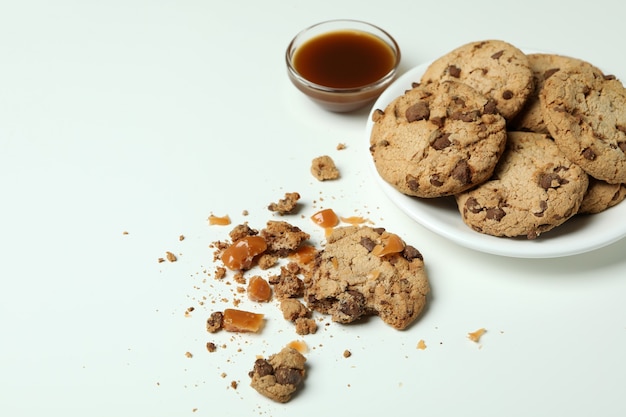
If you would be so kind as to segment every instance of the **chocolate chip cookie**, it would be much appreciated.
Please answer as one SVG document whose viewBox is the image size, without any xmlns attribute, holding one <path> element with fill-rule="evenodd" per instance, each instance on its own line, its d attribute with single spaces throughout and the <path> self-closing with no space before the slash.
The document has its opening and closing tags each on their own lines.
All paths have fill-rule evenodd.
<svg viewBox="0 0 626 417">
<path fill-rule="evenodd" d="M 522 108 L 533 89 L 533 76 L 527 56 L 521 50 L 509 43 L 499 40 L 486 40 L 465 44 L 447 53 L 436 60 L 427 68 L 421 79 L 421 83 L 449 80 L 455 80 L 466 84 L 494 100 L 498 111 L 508 120 L 512 119 Z"/>
<path fill-rule="evenodd" d="M 422 255 L 417 249 L 404 243 L 397 235 L 387 232 L 383 229 L 366 226 L 348 226 L 335 229 L 328 237 L 324 249 L 319 252 L 313 274 L 307 278 L 305 294 L 305 298 L 310 308 L 322 313 L 331 315 L 333 321 L 341 323 L 350 323 L 368 315 L 377 315 L 387 324 L 397 329 L 404 329 L 416 319 L 425 306 L 429 287 Z"/>
<path fill-rule="evenodd" d="M 383 110 L 377 109 L 372 115 L 374 121 L 370 138 L 370 151 L 377 170 L 382 178 L 401 192 L 412 196 L 430 198 L 453 195 L 466 190 L 488 179 L 504 149 L 506 138 L 506 120 L 496 111 L 494 102 L 467 85 L 454 81 L 445 81 L 418 85 L 395 99 Z"/>
<path fill-rule="evenodd" d="M 589 186 L 579 210 L 579 214 L 596 214 L 604 211 L 622 202 L 626 197 L 626 185 L 622 184 L 610 184 L 592 177 L 588 177 L 590 181 Z"/>
<path fill-rule="evenodd" d="M 476 231 L 489 235 L 510 237 L 521 236 L 532 239 L 560 225 L 577 213 L 588 186 L 588 176 L 581 168 L 564 156 L 554 142 L 546 135 L 529 132 L 509 132 L 506 150 L 497 166 L 492 179 L 473 189 L 456 196 L 458 207 L 464 222 Z"/>
<path fill-rule="evenodd" d="M 565 71 L 559 71 L 546 80 L 540 94 L 540 101 L 546 125 L 559 148 L 571 161 L 581 166 L 589 175 L 612 184 L 626 183 L 626 91 L 621 82 L 614 78 L 598 72 L 578 69 L 569 69 Z"/>
<path fill-rule="evenodd" d="M 573 68 L 585 68 L 589 70 L 600 71 L 589 63 L 583 60 L 567 56 L 547 53 L 535 53 L 527 55 L 534 78 L 534 88 L 525 105 L 522 110 L 508 125 L 509 130 L 514 131 L 528 131 L 540 133 L 549 134 L 549 131 L 545 124 L 542 111 L 539 97 L 539 93 L 547 79 L 558 71 Z"/>
</svg>

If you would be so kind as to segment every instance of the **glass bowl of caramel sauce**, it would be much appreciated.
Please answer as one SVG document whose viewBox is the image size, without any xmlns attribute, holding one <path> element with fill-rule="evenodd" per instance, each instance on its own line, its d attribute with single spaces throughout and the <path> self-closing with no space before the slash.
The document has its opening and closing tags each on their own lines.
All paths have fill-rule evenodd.
<svg viewBox="0 0 626 417">
<path fill-rule="evenodd" d="M 372 104 L 375 100 L 395 78 L 401 57 L 400 49 L 394 38 L 381 28 L 368 23 L 356 20 L 330 20 L 313 25 L 299 32 L 289 44 L 286 53 L 286 60 L 288 75 L 292 83 L 303 93 L 324 109 L 335 112 L 351 112 Z"/>
</svg>

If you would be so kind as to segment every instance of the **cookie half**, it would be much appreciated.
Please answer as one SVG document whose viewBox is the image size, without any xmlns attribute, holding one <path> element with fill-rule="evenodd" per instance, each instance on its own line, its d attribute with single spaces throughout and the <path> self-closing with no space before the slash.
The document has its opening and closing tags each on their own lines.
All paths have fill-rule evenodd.
<svg viewBox="0 0 626 417">
<path fill-rule="evenodd" d="M 512 131 L 529 131 L 539 133 L 549 134 L 549 130 L 545 124 L 540 102 L 539 94 L 546 80 L 558 71 L 564 70 L 581 68 L 601 72 L 601 71 L 586 61 L 571 57 L 562 55 L 543 53 L 527 54 L 534 80 L 534 88 L 525 105 L 515 118 L 509 122 L 508 129 Z"/>
<path fill-rule="evenodd" d="M 550 133 L 561 150 L 571 161 L 581 166 L 589 175 L 612 184 L 626 183 L 626 91 L 621 82 L 611 76 L 606 76 L 599 72 L 578 69 L 557 72 L 547 79 L 540 94 L 540 99 L 545 122 Z"/>
<path fill-rule="evenodd" d="M 512 119 L 523 107 L 527 99 L 533 90 L 533 76 L 527 56 L 521 50 L 509 43 L 499 40 L 484 40 L 486 41 L 473 42 L 463 45 L 447 53 L 436 60 L 427 68 L 421 79 L 422 83 L 452 80 L 464 83 L 493 99 L 499 112 L 508 120 Z"/>
<path fill-rule="evenodd" d="M 328 237 L 324 249 L 318 253 L 315 269 L 311 277 L 307 278 L 305 294 L 305 298 L 310 308 L 331 316 L 334 322 L 349 323 L 369 315 L 377 315 L 387 324 L 397 329 L 404 329 L 416 319 L 426 304 L 426 297 L 430 290 L 424 266 L 423 258 L 418 250 L 405 244 L 397 235 L 389 233 L 380 228 L 376 229 L 366 226 L 348 226 L 335 229 Z"/>
<path fill-rule="evenodd" d="M 494 102 L 467 85 L 453 81 L 419 84 L 390 103 L 384 110 L 376 110 L 372 116 L 374 121 L 370 138 L 370 151 L 377 170 L 382 178 L 404 194 L 427 198 L 439 197 L 456 194 L 484 181 L 490 177 L 504 148 L 506 140 L 506 120 L 495 111 Z"/>
<path fill-rule="evenodd" d="M 564 156 L 554 142 L 546 135 L 528 132 L 509 132 L 506 150 L 494 173 L 493 178 L 480 186 L 456 196 L 458 207 L 464 222 L 473 229 L 484 234 L 507 237 L 524 236 L 531 239 L 562 224 L 578 212 L 588 186 L 588 176 L 582 169 Z"/>
</svg>

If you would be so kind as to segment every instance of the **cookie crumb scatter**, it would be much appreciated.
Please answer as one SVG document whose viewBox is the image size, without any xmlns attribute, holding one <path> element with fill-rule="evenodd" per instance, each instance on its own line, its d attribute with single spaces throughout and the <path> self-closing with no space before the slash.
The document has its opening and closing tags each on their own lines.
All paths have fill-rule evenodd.
<svg viewBox="0 0 626 417">
<path fill-rule="evenodd" d="M 425 350 L 427 346 L 426 345 L 424 340 L 422 339 L 420 339 L 417 344 L 417 349 L 421 350 Z"/>
<path fill-rule="evenodd" d="M 344 143 L 338 143 L 336 147 L 336 150 L 343 150 L 347 148 L 346 144 Z"/>
<path fill-rule="evenodd" d="M 331 157 L 327 155 L 323 155 L 315 158 L 312 161 L 311 168 L 311 172 L 314 177 L 320 181 L 333 180 L 338 179 L 340 175 L 339 171 L 336 166 L 334 161 Z"/>
<path fill-rule="evenodd" d="M 344 349 L 343 356 L 344 358 L 348 358 L 352 356 L 352 355 L 351 351 L 346 349 L 345 351 Z"/>
<path fill-rule="evenodd" d="M 277 202 L 273 202 L 268 205 L 268 210 L 282 214 L 288 214 L 293 212 L 297 207 L 298 201 L 301 197 L 299 193 L 295 192 L 285 193 L 285 197 Z"/>
<path fill-rule="evenodd" d="M 190 317 L 192 312 L 196 309 L 192 306 L 191 306 L 187 308 L 184 314 L 186 318 L 187 317 Z"/>
<path fill-rule="evenodd" d="M 237 389 L 238 385 L 238 382 L 234 380 L 232 382 L 231 380 L 230 386 L 231 388 L 236 389 Z"/>
<path fill-rule="evenodd" d="M 193 356 L 194 355 L 190 352 L 185 352 L 185 356 L 188 358 L 192 358 Z"/>
<path fill-rule="evenodd" d="M 478 343 L 483 335 L 486 333 L 486 329 L 482 328 L 479 329 L 473 332 L 468 333 L 468 338 L 472 341 L 476 343 Z"/>
<path fill-rule="evenodd" d="M 179 234 L 179 241 L 183 241 L 185 238 L 185 236 L 181 234 L 180 236 Z"/>
<path fill-rule="evenodd" d="M 123 231 L 122 234 L 125 235 L 129 235 L 129 232 L 127 231 Z"/>
<path fill-rule="evenodd" d="M 170 262 L 176 262 L 177 260 L 177 259 L 176 255 L 171 252 L 167 251 L 166 254 L 166 259 Z"/>
<path fill-rule="evenodd" d="M 216 216 L 212 214 L 211 214 L 208 219 L 209 225 L 218 225 L 223 226 L 230 225 L 231 223 L 230 217 L 228 215 L 220 216 Z"/>
<path fill-rule="evenodd" d="M 211 353 L 215 352 L 217 350 L 217 346 L 212 342 L 207 342 L 206 345 L 207 351 Z"/>
</svg>

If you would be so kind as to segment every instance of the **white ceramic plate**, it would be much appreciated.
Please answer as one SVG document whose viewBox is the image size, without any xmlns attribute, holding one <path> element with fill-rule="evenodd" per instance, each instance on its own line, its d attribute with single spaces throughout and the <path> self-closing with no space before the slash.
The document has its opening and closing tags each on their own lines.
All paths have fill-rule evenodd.
<svg viewBox="0 0 626 417">
<path fill-rule="evenodd" d="M 452 197 L 439 199 L 421 199 L 402 194 L 380 177 L 371 158 L 370 165 L 374 176 L 385 193 L 397 206 L 418 223 L 430 230 L 460 245 L 483 252 L 505 256 L 524 258 L 549 258 L 567 256 L 591 251 L 613 243 L 626 236 L 626 203 L 620 204 L 604 212 L 588 216 L 575 216 L 562 225 L 542 235 L 538 239 L 530 240 L 523 238 L 500 238 L 482 234 L 474 231 L 464 224 Z M 371 110 L 384 109 L 388 103 L 411 88 L 411 83 L 419 80 L 429 63 L 425 63 L 410 70 L 398 78 L 378 99 Z M 370 113 L 366 126 L 366 145 L 368 149 L 372 123 Z"/>
</svg>

